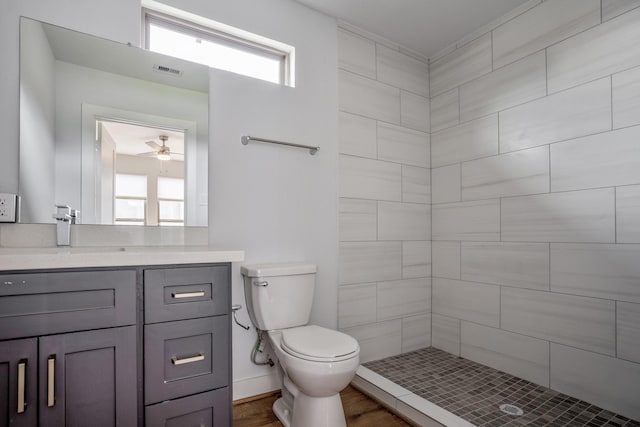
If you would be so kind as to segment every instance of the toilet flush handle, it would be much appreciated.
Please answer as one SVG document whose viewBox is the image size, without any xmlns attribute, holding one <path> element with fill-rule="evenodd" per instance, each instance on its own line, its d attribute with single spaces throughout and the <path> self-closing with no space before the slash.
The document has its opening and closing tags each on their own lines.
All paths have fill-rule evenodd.
<svg viewBox="0 0 640 427">
<path fill-rule="evenodd" d="M 237 317 L 236 316 L 236 312 L 241 309 L 242 309 L 242 306 L 239 304 L 235 304 L 230 308 L 232 309 L 233 319 L 237 325 L 241 327 L 246 330 L 250 330 L 250 326 L 246 326 L 238 321 Z"/>
<path fill-rule="evenodd" d="M 269 285 L 268 281 L 255 281 L 257 282 L 253 282 L 253 285 L 257 286 L 266 287 Z"/>
</svg>

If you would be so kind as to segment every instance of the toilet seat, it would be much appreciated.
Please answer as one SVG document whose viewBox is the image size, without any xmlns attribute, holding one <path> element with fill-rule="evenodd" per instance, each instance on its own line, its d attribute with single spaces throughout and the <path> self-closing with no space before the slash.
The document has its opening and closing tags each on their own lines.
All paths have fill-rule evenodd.
<svg viewBox="0 0 640 427">
<path fill-rule="evenodd" d="M 327 362 L 336 362 L 353 358 L 358 354 L 359 346 L 357 341 L 352 337 L 343 333 L 314 325 L 298 327 L 282 330 L 281 346 L 283 350 L 291 355 L 308 361 Z"/>
</svg>

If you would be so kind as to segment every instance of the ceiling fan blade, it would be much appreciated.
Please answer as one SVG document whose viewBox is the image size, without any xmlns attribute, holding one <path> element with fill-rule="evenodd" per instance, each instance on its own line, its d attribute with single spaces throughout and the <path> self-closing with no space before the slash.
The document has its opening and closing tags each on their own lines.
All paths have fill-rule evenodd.
<svg viewBox="0 0 640 427">
<path fill-rule="evenodd" d="M 146 144 L 153 149 L 157 151 L 161 149 L 162 147 L 154 141 L 148 141 L 144 143 Z"/>
</svg>

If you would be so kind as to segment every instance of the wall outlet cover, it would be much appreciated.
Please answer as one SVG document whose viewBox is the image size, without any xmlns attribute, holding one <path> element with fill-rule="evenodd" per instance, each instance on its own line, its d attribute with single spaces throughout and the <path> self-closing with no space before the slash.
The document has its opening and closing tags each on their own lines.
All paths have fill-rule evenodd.
<svg viewBox="0 0 640 427">
<path fill-rule="evenodd" d="M 0 193 L 0 223 L 12 223 L 16 222 L 16 216 L 17 196 L 16 194 Z"/>
</svg>

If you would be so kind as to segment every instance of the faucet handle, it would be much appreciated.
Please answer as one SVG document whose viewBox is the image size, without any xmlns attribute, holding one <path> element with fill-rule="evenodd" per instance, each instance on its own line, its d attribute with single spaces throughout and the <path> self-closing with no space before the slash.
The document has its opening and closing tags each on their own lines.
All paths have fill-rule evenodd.
<svg viewBox="0 0 640 427">
<path fill-rule="evenodd" d="M 72 211 L 69 205 L 55 205 L 57 209 L 57 212 L 53 214 L 52 215 L 53 218 L 59 221 L 70 221 L 72 218 Z"/>
</svg>

